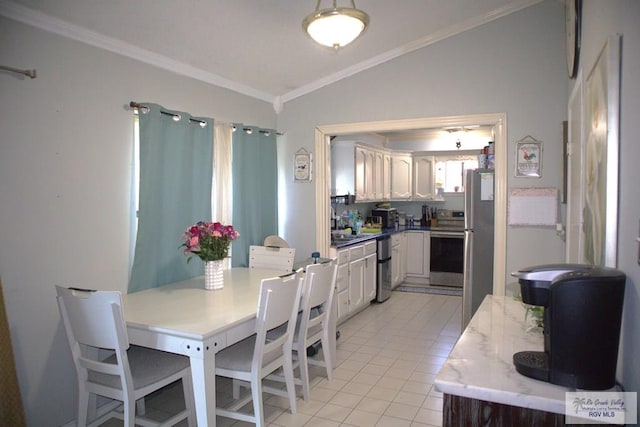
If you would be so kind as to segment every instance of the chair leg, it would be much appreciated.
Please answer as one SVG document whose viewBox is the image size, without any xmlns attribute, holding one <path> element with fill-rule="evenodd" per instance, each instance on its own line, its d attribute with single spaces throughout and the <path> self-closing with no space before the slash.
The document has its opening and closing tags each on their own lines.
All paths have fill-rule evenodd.
<svg viewBox="0 0 640 427">
<path fill-rule="evenodd" d="M 192 374 L 188 373 L 182 377 L 183 391 L 185 402 L 185 406 L 187 413 L 187 422 L 189 427 L 196 427 L 195 401 L 194 400 L 193 384 L 191 379 L 191 375 Z"/>
<path fill-rule="evenodd" d="M 135 411 L 136 403 L 132 399 L 126 398 L 123 403 L 124 405 L 124 427 L 135 427 Z"/>
<path fill-rule="evenodd" d="M 305 347 L 297 350 L 299 366 L 300 373 L 300 377 L 304 401 L 308 401 L 310 393 L 309 372 L 309 366 Z"/>
<path fill-rule="evenodd" d="M 136 410 L 138 414 L 138 415 L 143 416 L 146 414 L 146 407 L 145 398 L 141 398 L 136 401 Z"/>
<path fill-rule="evenodd" d="M 262 389 L 262 380 L 255 375 L 252 379 L 251 389 L 256 427 L 264 427 L 264 417 Z"/>
<path fill-rule="evenodd" d="M 88 419 L 87 421 L 90 400 L 89 393 L 80 386 L 78 398 L 78 414 L 77 425 L 80 427 L 86 427 Z M 95 402 L 95 397 L 93 401 Z"/>
<path fill-rule="evenodd" d="M 236 379 L 233 379 L 232 382 L 232 395 L 235 400 L 239 399 L 240 395 L 240 381 Z"/>
<path fill-rule="evenodd" d="M 293 371 L 292 350 L 286 351 L 285 358 L 283 369 L 287 391 L 289 399 L 290 405 L 290 410 L 292 414 L 296 414 L 296 398 L 295 385 Z M 302 365 L 301 367 L 301 373 L 302 371 Z"/>
<path fill-rule="evenodd" d="M 328 381 L 331 381 L 333 377 L 333 355 L 331 351 L 330 343 L 329 338 L 327 333 L 324 333 L 322 340 L 322 345 L 323 357 L 326 370 L 327 376 Z"/>
</svg>

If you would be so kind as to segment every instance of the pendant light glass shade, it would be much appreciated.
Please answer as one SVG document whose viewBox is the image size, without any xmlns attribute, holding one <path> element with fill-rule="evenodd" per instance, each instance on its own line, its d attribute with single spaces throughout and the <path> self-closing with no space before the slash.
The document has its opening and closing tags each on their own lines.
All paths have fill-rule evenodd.
<svg viewBox="0 0 640 427">
<path fill-rule="evenodd" d="M 336 49 L 343 47 L 355 40 L 366 28 L 369 22 L 369 17 L 366 13 L 355 8 L 354 0 L 351 1 L 352 7 L 336 7 L 336 1 L 333 1 L 333 8 L 319 9 L 320 5 L 320 0 L 317 4 L 316 10 L 307 16 L 303 21 L 302 25 L 305 31 L 310 35 L 313 40 L 322 45 Z"/>
</svg>

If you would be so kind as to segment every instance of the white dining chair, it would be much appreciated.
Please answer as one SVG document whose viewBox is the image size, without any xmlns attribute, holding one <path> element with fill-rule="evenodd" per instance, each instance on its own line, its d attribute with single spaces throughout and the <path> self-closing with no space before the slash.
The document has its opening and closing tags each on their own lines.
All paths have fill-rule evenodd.
<svg viewBox="0 0 640 427">
<path fill-rule="evenodd" d="M 293 271 L 293 267 L 295 256 L 295 248 L 287 248 L 271 247 L 255 245 L 251 245 L 249 253 L 249 268 L 263 268 L 276 270 L 285 273 L 290 273 Z"/>
<path fill-rule="evenodd" d="M 294 383 L 301 386 L 304 400 L 308 402 L 310 393 L 309 365 L 321 366 L 325 368 L 328 381 L 333 379 L 333 356 L 331 352 L 332 346 L 330 342 L 331 334 L 329 324 L 331 317 L 337 270 L 337 264 L 335 260 L 325 263 L 308 265 L 305 269 L 303 292 L 300 315 L 298 316 L 292 349 L 295 353 L 296 359 L 294 366 L 294 373 L 297 367 L 300 375 L 294 378 Z M 309 358 L 307 354 L 307 348 L 320 341 L 322 348 L 322 360 Z M 272 339 L 283 333 L 282 327 L 268 333 L 268 337 Z M 282 376 L 277 373 L 268 378 L 272 380 L 282 381 Z"/>
<path fill-rule="evenodd" d="M 95 396 L 102 396 L 122 402 L 123 411 L 114 410 L 93 421 L 92 426 L 113 417 L 123 420 L 125 427 L 144 426 L 172 426 L 187 418 L 188 425 L 195 427 L 196 423 L 189 358 L 152 349 L 130 345 L 123 315 L 121 293 L 114 291 L 96 291 L 56 286 L 57 300 L 76 369 L 78 382 L 78 414 L 77 425 L 83 427 L 87 425 L 89 410 L 93 415 L 95 408 L 89 408 L 89 401 L 95 401 Z M 136 415 L 136 405 L 141 410 L 144 397 L 178 380 L 182 380 L 186 409 L 160 423 Z"/>
<path fill-rule="evenodd" d="M 292 359 L 292 344 L 302 287 L 303 278 L 293 275 L 262 280 L 256 320 L 256 333 L 250 337 L 226 348 L 216 354 L 215 375 L 241 381 L 251 387 L 251 393 L 243 398 L 236 393 L 239 389 L 234 390 L 235 401 L 228 407 L 216 407 L 216 415 L 253 423 L 260 427 L 264 425 L 264 415 L 262 395 L 263 391 L 289 398 L 291 414 L 296 414 L 296 401 Z M 262 383 L 263 379 L 278 369 L 283 369 L 286 386 L 286 390 L 264 387 Z M 283 326 L 286 331 L 274 340 L 267 339 L 267 331 Z M 253 414 L 238 411 L 244 406 L 253 399 Z"/>
</svg>

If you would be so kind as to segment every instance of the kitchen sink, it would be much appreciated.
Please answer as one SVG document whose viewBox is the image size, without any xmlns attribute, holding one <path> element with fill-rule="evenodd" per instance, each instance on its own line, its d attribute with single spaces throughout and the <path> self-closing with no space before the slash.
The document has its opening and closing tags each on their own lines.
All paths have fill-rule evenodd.
<svg viewBox="0 0 640 427">
<path fill-rule="evenodd" d="M 335 235 L 331 237 L 334 242 L 344 242 L 353 240 L 362 236 L 352 235 Z"/>
</svg>

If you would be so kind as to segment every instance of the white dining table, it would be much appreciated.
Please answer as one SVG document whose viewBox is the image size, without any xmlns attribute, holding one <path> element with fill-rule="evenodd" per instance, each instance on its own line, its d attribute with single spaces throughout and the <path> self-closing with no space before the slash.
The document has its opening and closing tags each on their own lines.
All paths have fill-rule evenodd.
<svg viewBox="0 0 640 427">
<path fill-rule="evenodd" d="M 279 276 L 279 271 L 264 269 L 233 268 L 224 271 L 224 288 L 220 290 L 204 290 L 204 276 L 202 276 L 134 293 L 123 295 L 123 308 L 130 343 L 137 345 L 188 356 L 190 362 L 198 427 L 216 426 L 215 365 L 215 353 L 255 333 L 255 323 L 260 285 L 263 279 Z"/>
</svg>

